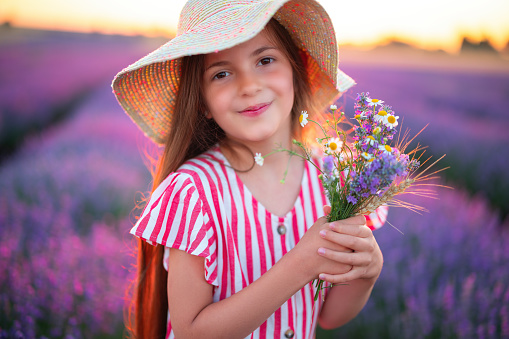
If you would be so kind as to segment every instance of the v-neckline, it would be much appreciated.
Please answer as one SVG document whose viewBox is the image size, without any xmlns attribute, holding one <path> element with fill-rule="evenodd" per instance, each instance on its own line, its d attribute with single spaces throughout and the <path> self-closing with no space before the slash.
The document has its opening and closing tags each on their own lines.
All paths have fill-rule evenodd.
<svg viewBox="0 0 509 339">
<path fill-rule="evenodd" d="M 293 204 L 292 209 L 287 212 L 282 216 L 275 214 L 270 211 L 261 203 L 258 200 L 252 193 L 250 189 L 246 186 L 242 179 L 239 177 L 237 172 L 232 167 L 227 159 L 221 151 L 219 146 L 212 148 L 212 151 L 217 152 L 223 162 L 223 165 L 226 167 L 227 171 L 233 171 L 236 180 L 241 183 L 244 191 L 249 193 L 254 201 L 258 206 L 262 207 L 266 214 L 279 219 L 285 219 L 295 214 L 297 206 L 301 203 L 301 198 L 303 194 L 303 188 L 305 183 L 308 176 L 309 165 L 306 160 L 304 164 L 304 169 L 300 183 L 299 193 Z"/>
</svg>

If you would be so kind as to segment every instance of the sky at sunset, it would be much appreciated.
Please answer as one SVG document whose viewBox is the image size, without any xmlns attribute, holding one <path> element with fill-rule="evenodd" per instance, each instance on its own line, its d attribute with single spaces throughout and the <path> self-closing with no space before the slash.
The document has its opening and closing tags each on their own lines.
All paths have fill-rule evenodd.
<svg viewBox="0 0 509 339">
<path fill-rule="evenodd" d="M 509 0 L 430 0 L 422 1 L 396 0 L 360 0 L 350 1 L 324 0 L 319 1 L 325 8 L 333 20 L 339 42 L 343 44 L 371 44 L 390 38 L 412 43 L 419 47 L 433 49 L 441 48 L 453 52 L 458 50 L 462 37 L 467 36 L 475 42 L 488 38 L 497 49 L 503 48 L 509 40 Z M 0 0 L 0 22 L 8 21 L 15 26 L 76 31 L 128 34 L 158 35 L 169 36 L 175 31 L 180 11 L 186 0 L 4 0 Z"/>
</svg>

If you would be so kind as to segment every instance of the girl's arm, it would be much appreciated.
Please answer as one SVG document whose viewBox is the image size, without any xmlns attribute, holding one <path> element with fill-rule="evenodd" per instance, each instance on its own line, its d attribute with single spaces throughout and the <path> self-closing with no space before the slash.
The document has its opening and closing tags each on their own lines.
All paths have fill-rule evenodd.
<svg viewBox="0 0 509 339">
<path fill-rule="evenodd" d="M 293 295 L 309 282 L 317 277 L 320 272 L 330 272 L 336 274 L 341 274 L 350 271 L 352 267 L 348 265 L 337 263 L 318 254 L 318 248 L 327 246 L 332 249 L 338 249 L 333 244 L 319 236 L 319 231 L 328 227 L 325 218 L 320 218 L 306 233 L 296 246 L 284 256 L 270 269 L 257 280 L 239 292 L 221 301 L 214 303 L 212 297 L 213 287 L 206 282 L 203 272 L 204 259 L 176 249 L 170 249 L 170 253 L 168 265 L 168 301 L 172 327 L 177 338 L 244 338 L 255 330 Z"/>
<path fill-rule="evenodd" d="M 337 285 L 332 288 L 327 297 L 319 317 L 319 323 L 322 328 L 330 329 L 342 326 L 355 317 L 362 309 L 366 303 L 383 266 L 383 258 L 379 247 L 369 227 L 345 223 L 328 223 L 330 229 L 323 232 L 320 235 L 334 243 L 350 248 L 354 252 L 337 252 L 326 249 L 322 255 L 335 261 L 351 265 L 352 270 L 344 274 L 338 275 L 320 274 L 321 279 Z"/>
</svg>

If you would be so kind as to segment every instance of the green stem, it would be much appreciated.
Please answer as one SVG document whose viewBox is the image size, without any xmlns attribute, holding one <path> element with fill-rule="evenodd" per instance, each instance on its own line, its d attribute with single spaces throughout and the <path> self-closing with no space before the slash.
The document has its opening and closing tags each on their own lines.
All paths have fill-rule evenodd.
<svg viewBox="0 0 509 339">
<path fill-rule="evenodd" d="M 275 150 L 263 156 L 263 160 L 264 159 L 269 156 L 278 152 L 279 152 L 279 150 Z"/>
<path fill-rule="evenodd" d="M 298 153 L 294 151 L 285 149 L 280 149 L 273 152 L 287 152 L 288 154 L 297 156 L 309 162 L 323 174 L 323 171 L 312 161 L 307 152 L 306 153 L 307 156 L 305 157 Z M 304 151 L 306 151 L 305 148 Z"/>
<path fill-rule="evenodd" d="M 324 136 L 328 137 L 327 133 L 323 127 L 322 125 L 315 121 L 311 119 L 308 119 L 308 121 L 312 122 L 319 126 L 322 131 L 324 135 Z"/>
<path fill-rule="evenodd" d="M 294 154 L 290 154 L 289 160 L 288 160 L 286 169 L 284 173 L 283 178 L 281 181 L 281 184 L 284 184 L 288 173 L 290 162 L 293 155 Z"/>
</svg>

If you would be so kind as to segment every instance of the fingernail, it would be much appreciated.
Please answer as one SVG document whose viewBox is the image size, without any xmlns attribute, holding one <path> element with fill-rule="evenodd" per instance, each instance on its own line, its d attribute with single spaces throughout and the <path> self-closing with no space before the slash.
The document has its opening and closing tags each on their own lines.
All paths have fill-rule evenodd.
<svg viewBox="0 0 509 339">
<path fill-rule="evenodd" d="M 331 223 L 330 222 L 329 227 L 331 230 L 334 230 L 334 225 L 335 224 Z"/>
<path fill-rule="evenodd" d="M 321 230 L 319 233 L 322 238 L 325 238 L 326 234 L 326 231 L 325 230 Z"/>
<path fill-rule="evenodd" d="M 320 248 L 319 247 L 318 252 L 320 255 L 324 255 L 325 253 L 325 249 L 324 248 Z"/>
<path fill-rule="evenodd" d="M 325 278 L 325 275 L 323 274 L 319 274 L 319 278 L 322 280 L 326 279 Z"/>
</svg>

